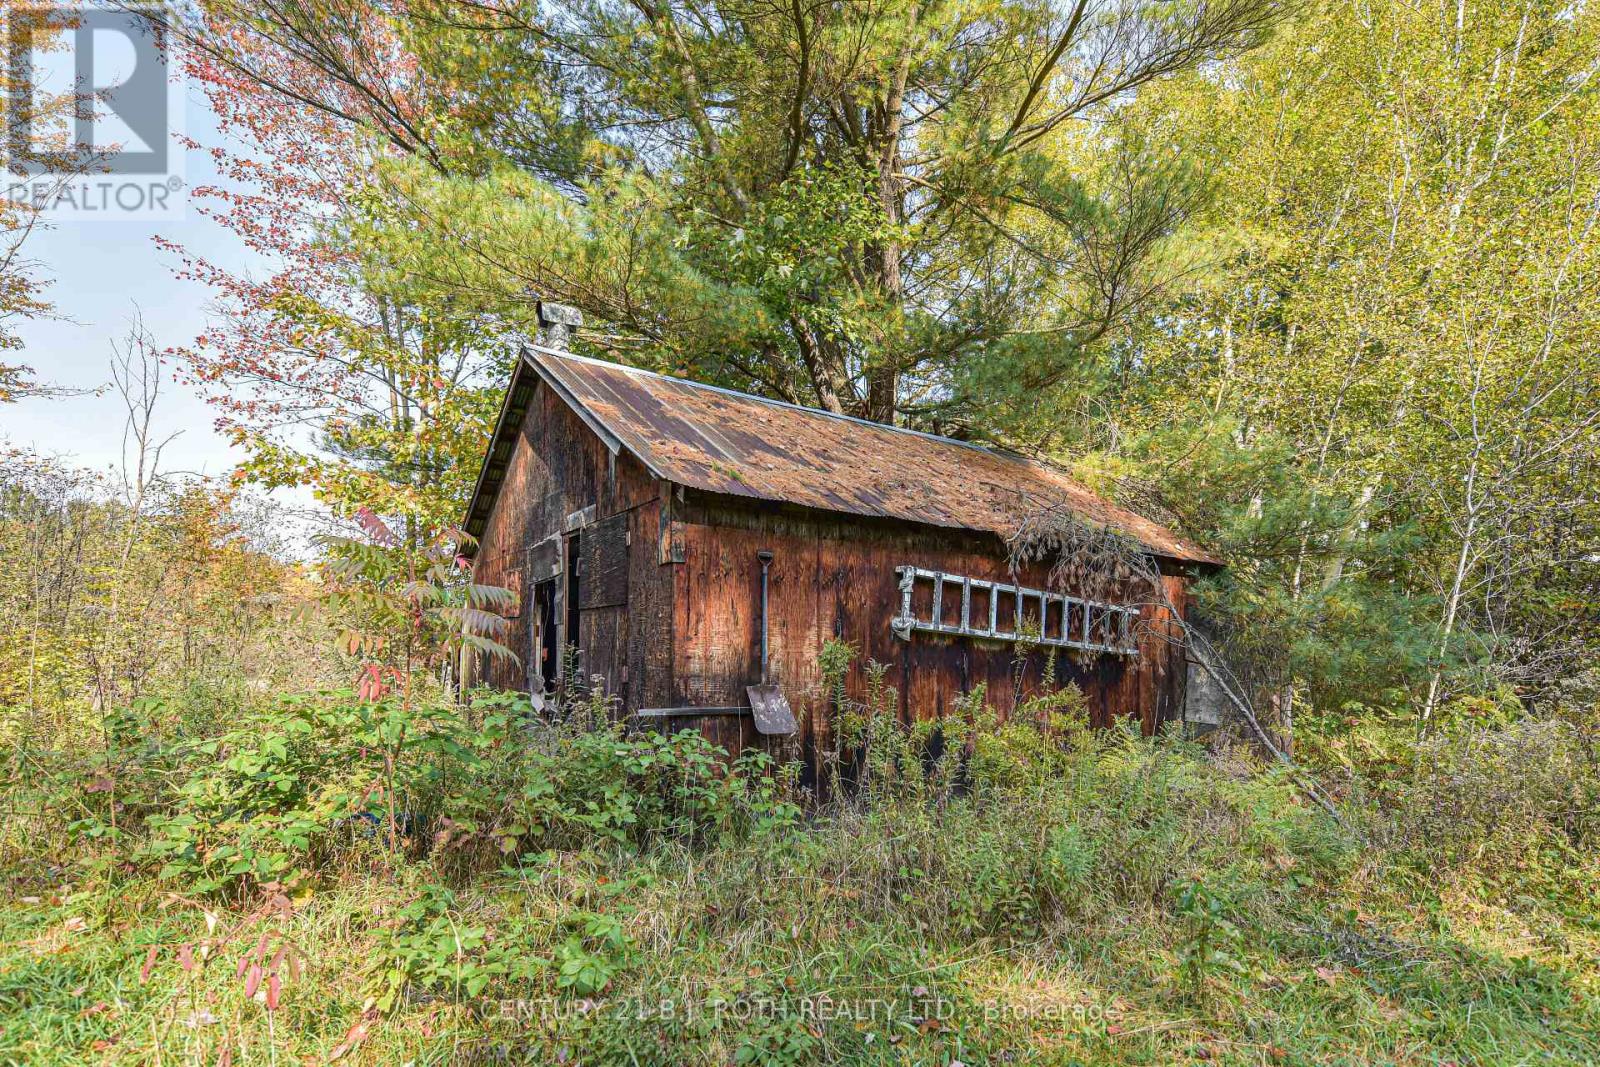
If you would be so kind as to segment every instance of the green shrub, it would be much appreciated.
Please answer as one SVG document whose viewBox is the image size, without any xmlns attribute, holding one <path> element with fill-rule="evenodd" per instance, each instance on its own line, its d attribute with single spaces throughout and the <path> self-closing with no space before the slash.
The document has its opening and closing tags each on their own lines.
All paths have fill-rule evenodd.
<svg viewBox="0 0 1600 1067">
<path fill-rule="evenodd" d="M 625 964 L 631 949 L 618 917 L 602 913 L 577 912 L 567 917 L 566 922 L 575 928 L 557 948 L 557 987 L 580 997 L 601 992 Z"/>
<path fill-rule="evenodd" d="M 616 723 L 583 730 L 570 717 L 536 720 L 522 698 L 486 697 L 465 714 L 440 704 L 405 708 L 396 699 L 360 700 L 345 692 L 289 699 L 242 715 L 221 735 L 192 740 L 162 721 L 165 705 L 145 704 L 117 713 L 107 759 L 64 765 L 53 772 L 39 803 L 70 815 L 75 838 L 98 843 L 100 860 L 128 864 L 201 891 L 238 895 L 262 886 L 295 894 L 342 865 L 433 853 L 462 873 L 532 850 L 586 847 L 600 840 L 637 851 L 667 839 L 699 845 L 752 835 L 777 840 L 800 823 L 791 773 L 776 770 L 767 754 L 753 751 L 735 760 L 697 734 L 628 733 Z"/>
<path fill-rule="evenodd" d="M 159 863 L 159 878 L 179 878 L 203 893 L 274 882 L 292 891 L 306 883 L 337 855 L 403 847 L 410 842 L 397 836 L 421 823 L 434 799 L 478 762 L 462 720 L 449 708 L 425 707 L 403 712 L 395 701 L 364 702 L 332 694 L 286 701 L 216 738 L 183 745 L 178 753 L 187 774 L 144 820 L 145 836 L 132 850 L 132 860 Z M 390 818 L 399 812 L 396 822 L 391 840 Z"/>
<path fill-rule="evenodd" d="M 1353 843 L 1321 811 L 1296 803 L 1293 786 L 1274 771 L 1238 778 L 1218 772 L 1202 749 L 1175 736 L 1143 737 L 1133 725 L 1098 732 L 1081 727 L 1081 697 L 1070 689 L 1024 705 L 1004 720 L 970 697 L 952 717 L 932 724 L 946 740 L 937 759 L 926 758 L 929 724 L 905 726 L 885 710 L 855 709 L 858 743 L 881 748 L 861 753 L 866 775 L 856 790 L 835 801 L 834 824 L 813 861 L 817 877 L 857 903 L 853 914 L 872 922 L 911 923 L 939 940 L 981 937 L 1029 941 L 1062 919 L 1100 919 L 1127 909 L 1175 907 L 1174 887 L 1203 871 L 1225 880 L 1241 907 L 1266 908 L 1308 879 L 1341 869 L 1353 853 Z M 966 753 L 959 774 L 949 768 Z"/>
<path fill-rule="evenodd" d="M 1378 824 L 1385 841 L 1409 854 L 1421 870 L 1470 866 L 1475 875 L 1488 879 L 1543 877 L 1551 851 L 1591 851 L 1600 840 L 1600 767 L 1571 721 L 1526 719 L 1486 729 L 1472 729 L 1425 739 L 1416 744 L 1412 775 L 1382 791 L 1390 812 Z M 1565 857 L 1558 857 L 1554 866 L 1568 867 Z"/>
<path fill-rule="evenodd" d="M 375 1006 L 387 1014 L 406 991 L 426 991 L 451 996 L 477 997 L 494 982 L 534 979 L 548 968 L 549 963 L 516 937 L 493 936 L 487 923 L 476 923 L 463 912 L 455 893 L 440 885 L 424 885 L 417 896 L 397 909 L 394 921 L 378 940 L 382 961 L 374 994 Z"/>
<path fill-rule="evenodd" d="M 1242 939 L 1239 928 L 1228 918 L 1226 902 L 1198 879 L 1193 877 L 1174 886 L 1175 909 L 1184 924 L 1184 937 L 1179 954 L 1178 971 L 1180 983 L 1195 1002 L 1205 1000 L 1207 979 L 1220 970 L 1243 971 L 1243 966 L 1231 953 Z"/>
<path fill-rule="evenodd" d="M 602 840 L 636 850 L 667 839 L 699 844 L 756 833 L 769 836 L 782 833 L 798 824 L 801 809 L 792 801 L 792 772 L 778 772 L 766 752 L 752 751 L 731 762 L 724 751 L 696 733 L 629 733 L 623 724 L 607 724 L 591 730 L 528 721 L 523 715 L 501 711 L 487 716 L 475 743 L 490 755 L 476 771 L 471 782 L 443 800 L 437 842 L 464 863 L 481 863 L 487 854 L 516 855 L 531 849 L 585 847 Z"/>
</svg>

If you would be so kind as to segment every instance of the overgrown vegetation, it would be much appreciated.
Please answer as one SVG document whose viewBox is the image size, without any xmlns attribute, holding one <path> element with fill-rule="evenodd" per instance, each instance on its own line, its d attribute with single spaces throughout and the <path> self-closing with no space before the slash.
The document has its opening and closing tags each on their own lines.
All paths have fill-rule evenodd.
<svg viewBox="0 0 1600 1067">
<path fill-rule="evenodd" d="M 0 735 L 11 752 L 102 745 L 107 722 L 144 696 L 183 694 L 193 707 L 209 702 L 219 722 L 235 708 L 269 689 L 295 690 L 332 680 L 332 656 L 317 609 L 319 591 L 307 570 L 286 562 L 281 517 L 229 487 L 193 480 L 150 486 L 134 497 L 103 476 L 26 453 L 0 449 L 0 550 L 9 562 L 0 572 Z"/>
<path fill-rule="evenodd" d="M 1600 9 L 1582 4 L 1216 2 L 729 4 L 198 0 L 167 27 L 239 154 L 216 150 L 227 188 L 195 192 L 269 268 L 263 279 L 179 250 L 181 274 L 217 295 L 217 320 L 170 354 L 247 455 L 238 480 L 312 490 L 347 536 L 319 538 L 314 565 L 292 562 L 278 516 L 225 485 L 163 472 L 154 417 L 163 353 L 136 325 L 111 370 L 129 416 L 122 470 L 107 478 L 0 447 L 0 742 L 5 747 L 0 1058 L 20 1063 L 1132 1063 L 1592 1063 L 1600 1058 L 1600 596 L 1600 364 L 1596 364 L 1600 132 L 1593 81 Z M 1196 587 L 1195 621 L 1225 654 L 1247 730 L 1193 740 L 1087 732 L 1076 692 L 1037 692 L 1003 708 L 970 691 L 941 719 L 897 720 L 888 670 L 865 664 L 866 692 L 846 694 L 854 649 L 827 641 L 822 801 L 759 753 L 730 759 L 695 736 L 625 732 L 603 694 L 569 688 L 537 715 L 518 697 L 453 692 L 457 656 L 493 653 L 511 593 L 474 584 L 450 527 L 474 481 L 516 342 L 532 330 L 534 298 L 570 301 L 587 315 L 579 350 L 802 403 L 1034 452 L 1216 550 L 1229 567 Z M 1069 592 L 1128 593 L 1124 537 L 1073 516 L 1016 544 L 1052 557 Z M 0 204 L 0 357 L 50 304 L 23 250 L 38 216 Z M 25 365 L 0 361 L 0 404 L 49 394 Z"/>
<path fill-rule="evenodd" d="M 70 599 L 37 599 L 40 582 L 10 586 L 8 609 L 51 655 L 17 662 L 50 684 L 5 689 L 7 821 L 0 842 L 9 903 L 0 915 L 0 1060 L 21 1063 L 827 1063 L 1586 1062 L 1600 1054 L 1600 700 L 1579 675 L 1534 709 L 1510 698 L 1448 701 L 1423 738 L 1411 706 L 1302 715 L 1298 770 L 1265 763 L 1254 748 L 1089 729 L 1077 690 L 1040 691 L 1000 709 L 978 688 L 940 717 L 902 723 L 886 670 L 868 663 L 859 700 L 843 686 L 858 653 L 840 640 L 820 650 L 832 733 L 821 800 L 760 751 L 732 759 L 693 733 L 629 732 L 603 693 L 573 685 L 537 714 L 523 697 L 485 692 L 457 698 L 441 672 L 462 649 L 491 646 L 505 592 L 474 586 L 441 535 L 361 512 L 359 536 L 323 540 L 320 569 L 287 568 L 200 505 L 219 499 L 194 490 L 156 493 L 136 511 L 38 474 L 14 486 L 0 530 L 69 581 Z M 261 583 L 300 590 L 299 610 L 238 617 L 216 608 Z M 126 571 L 77 569 L 132 540 Z M 114 596 L 162 589 L 134 614 L 107 613 Z M 187 562 L 170 563 L 167 538 L 189 530 Z M 1344 824 L 1304 798 L 1312 778 Z M 354 679 L 350 689 L 317 688 L 312 672 Z M 300 656 L 287 675 L 275 648 Z"/>
<path fill-rule="evenodd" d="M 1355 840 L 1244 752 L 1212 754 L 1177 738 L 1084 729 L 1071 691 L 1022 707 L 1002 724 L 976 693 L 950 721 L 909 729 L 868 706 L 853 711 L 859 786 L 820 810 L 804 811 L 789 779 L 761 753 L 731 761 L 695 734 L 628 733 L 583 712 L 538 719 L 520 698 L 484 694 L 463 709 L 422 701 L 389 772 L 380 727 L 399 700 L 331 691 L 240 706 L 229 730 L 215 731 L 210 709 L 179 700 L 144 702 L 117 715 L 106 759 L 65 760 L 12 785 L 4 855 L 12 895 L 0 972 L 1 1055 L 17 1062 L 283 1062 L 772 1063 L 1374 1062 L 1582 1062 L 1600 1053 L 1600 871 L 1596 721 L 1482 724 L 1418 744 L 1410 729 L 1365 736 L 1374 751 L 1323 765 L 1368 841 Z"/>
<path fill-rule="evenodd" d="M 262 484 L 310 487 L 343 517 L 364 507 L 436 528 L 460 517 L 519 339 L 536 329 L 535 298 L 581 307 L 580 352 L 802 403 L 1037 453 L 1218 551 L 1231 568 L 1199 594 L 1238 668 L 1262 697 L 1258 713 L 1291 743 L 1296 716 L 1357 703 L 1372 712 L 1414 703 L 1423 728 L 1450 702 L 1508 690 L 1531 706 L 1592 659 L 1599 640 L 1594 544 L 1600 543 L 1600 367 L 1596 366 L 1600 129 L 1591 82 L 1600 15 L 1588 5 L 1247 0 L 944 4 L 890 0 L 827 5 L 485 3 L 298 0 L 285 7 L 201 0 L 164 28 L 192 48 L 195 81 L 243 149 L 218 152 L 230 188 L 196 193 L 277 272 L 262 279 L 189 255 L 180 270 L 215 293 L 222 314 L 175 356 L 248 455 L 241 470 Z"/>
</svg>

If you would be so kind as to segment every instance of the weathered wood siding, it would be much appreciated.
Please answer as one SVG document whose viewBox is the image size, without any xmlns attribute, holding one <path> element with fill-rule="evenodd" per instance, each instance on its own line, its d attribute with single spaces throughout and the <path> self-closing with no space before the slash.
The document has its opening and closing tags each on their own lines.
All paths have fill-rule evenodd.
<svg viewBox="0 0 1600 1067">
<path fill-rule="evenodd" d="M 568 515 L 594 508 L 577 530 L 583 564 L 580 571 L 579 634 L 567 635 L 564 630 L 567 613 L 564 553 L 554 557 L 561 570 L 555 616 L 564 643 L 576 643 L 582 651 L 580 667 L 585 675 L 594 675 L 631 710 L 656 679 L 645 682 L 632 694 L 629 685 L 637 674 L 650 674 L 652 644 L 660 636 L 632 623 L 637 612 L 641 618 L 661 618 L 663 600 L 671 597 L 671 573 L 654 565 L 659 497 L 663 489 L 635 459 L 626 453 L 614 456 L 566 403 L 541 382 L 524 420 L 506 476 L 480 541 L 476 558 L 476 581 L 514 589 L 521 603 L 506 642 L 522 662 L 497 660 L 481 664 L 478 680 L 500 688 L 527 690 L 536 654 L 531 648 L 533 583 L 549 573 L 530 574 L 530 554 L 551 536 L 566 537 Z M 637 559 L 648 554 L 651 566 L 635 566 Z"/>
<path fill-rule="evenodd" d="M 889 623 L 900 607 L 897 567 L 909 565 L 1000 582 L 1046 587 L 1042 568 L 1011 575 L 1003 543 L 996 536 L 681 490 L 658 481 L 627 452 L 614 456 L 566 402 L 541 382 L 530 404 L 477 553 L 477 580 L 514 589 L 523 600 L 506 641 L 522 662 L 482 662 L 477 680 L 508 689 L 528 690 L 538 652 L 531 648 L 533 582 L 556 572 L 558 634 L 581 649 L 581 670 L 618 698 L 623 715 L 644 708 L 729 707 L 747 705 L 745 687 L 760 682 L 760 550 L 771 550 L 769 638 L 772 680 L 783 689 L 802 725 L 793 739 L 758 738 L 748 716 L 697 716 L 668 720 L 674 728 L 698 729 L 735 753 L 755 743 L 816 768 L 832 739 L 818 656 L 829 637 L 851 642 L 859 651 L 845 685 L 851 699 L 867 697 L 869 660 L 884 664 L 899 715 L 907 720 L 948 714 L 959 697 L 984 684 L 990 705 L 1003 713 L 1051 683 L 1076 682 L 1087 697 L 1094 726 L 1133 717 L 1147 732 L 1180 715 L 1185 677 L 1183 657 L 1159 606 L 1144 606 L 1138 657 L 1038 650 L 1019 661 L 1012 643 L 915 632 L 908 641 L 893 636 Z M 576 634 L 566 632 L 569 516 L 579 514 L 580 574 Z M 1186 580 L 1167 576 L 1167 594 L 1181 611 L 1186 602 Z M 1053 662 L 1055 678 L 1042 677 Z"/>
<path fill-rule="evenodd" d="M 771 679 L 781 686 L 803 725 L 800 739 L 786 744 L 813 764 L 828 739 L 828 702 L 817 660 L 824 641 L 834 637 L 854 644 L 859 652 L 846 684 L 851 699 L 866 697 L 868 660 L 888 665 L 884 683 L 894 688 L 899 715 L 906 720 L 947 714 L 957 698 L 983 683 L 990 705 L 1003 712 L 1044 687 L 1048 650 L 1036 650 L 1019 663 L 1013 643 L 915 633 L 907 641 L 894 636 L 889 626 L 901 603 L 896 568 L 907 564 L 990 580 L 1046 587 L 1042 568 L 1012 576 L 999 538 L 785 508 L 691 498 L 675 513 L 685 562 L 676 566 L 672 703 L 684 706 L 729 706 L 745 704 L 744 686 L 760 681 L 759 550 L 774 552 L 769 578 L 769 642 Z M 1144 606 L 1138 657 L 1055 652 L 1056 682 L 1076 682 L 1087 696 L 1093 725 L 1104 726 L 1121 717 L 1136 718 L 1146 732 L 1179 715 L 1184 681 L 1182 650 L 1161 635 L 1169 630 L 1164 607 Z M 776 742 L 758 738 L 748 717 L 709 716 L 690 722 L 732 749 Z M 1169 597 L 1182 611 L 1186 582 L 1176 575 L 1165 579 Z"/>
</svg>

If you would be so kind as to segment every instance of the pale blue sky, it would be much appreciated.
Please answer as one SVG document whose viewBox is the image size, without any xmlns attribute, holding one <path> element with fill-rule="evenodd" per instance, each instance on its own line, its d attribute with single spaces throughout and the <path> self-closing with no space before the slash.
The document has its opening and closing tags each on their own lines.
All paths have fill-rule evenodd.
<svg viewBox="0 0 1600 1067">
<path fill-rule="evenodd" d="M 94 389 L 108 384 L 112 342 L 123 338 L 136 311 L 159 347 L 187 344 L 203 331 L 212 294 L 206 286 L 174 277 L 175 257 L 154 244 L 158 234 L 230 269 L 263 271 L 266 266 L 227 230 L 199 214 L 191 201 L 182 221 L 150 222 L 100 220 L 64 222 L 31 236 L 25 250 L 51 284 L 46 292 L 61 318 L 24 322 L 17 327 L 25 348 L 7 359 L 32 366 L 40 380 L 69 388 Z M 68 459 L 76 465 L 104 468 L 119 461 L 124 417 L 121 401 L 113 392 L 103 394 L 30 399 L 0 408 L 0 438 Z M 212 428 L 214 411 L 191 390 L 169 380 L 165 383 L 156 416 L 162 434 L 182 431 L 163 456 L 163 467 L 221 476 L 241 458 Z M 187 93 L 186 130 L 204 147 L 225 141 L 203 96 L 191 87 Z M 186 164 L 188 187 L 220 182 L 208 153 L 188 150 Z"/>
</svg>

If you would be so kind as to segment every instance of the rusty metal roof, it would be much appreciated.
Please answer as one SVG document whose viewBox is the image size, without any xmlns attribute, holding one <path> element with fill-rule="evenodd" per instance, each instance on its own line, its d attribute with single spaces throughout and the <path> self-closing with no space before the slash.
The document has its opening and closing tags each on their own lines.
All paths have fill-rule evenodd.
<svg viewBox="0 0 1600 1067">
<path fill-rule="evenodd" d="M 523 357 L 613 449 L 626 448 L 660 479 L 691 488 L 856 515 L 885 517 L 943 527 L 990 532 L 1009 538 L 1027 509 L 1062 504 L 1086 520 L 1120 530 L 1159 555 L 1175 560 L 1215 564 L 1215 557 L 1158 524 L 1105 501 L 1054 466 L 1010 452 L 798 406 L 548 349 L 529 347 Z M 481 478 L 468 519 L 486 519 L 493 491 Z M 518 392 L 521 366 L 511 388 Z"/>
</svg>

